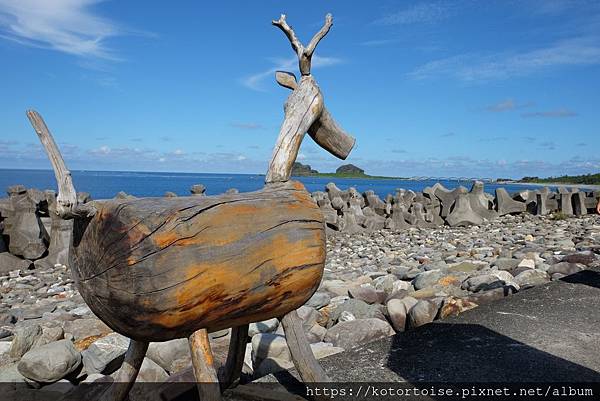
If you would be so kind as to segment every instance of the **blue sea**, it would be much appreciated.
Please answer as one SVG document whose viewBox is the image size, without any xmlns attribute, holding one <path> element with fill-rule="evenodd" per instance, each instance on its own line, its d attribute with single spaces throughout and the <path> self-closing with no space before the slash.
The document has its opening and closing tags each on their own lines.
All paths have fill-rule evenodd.
<svg viewBox="0 0 600 401">
<path fill-rule="evenodd" d="M 195 184 L 204 184 L 208 195 L 220 194 L 231 188 L 236 188 L 241 192 L 255 191 L 263 187 L 264 175 L 238 174 L 176 173 L 154 172 L 96 171 L 72 171 L 73 180 L 77 191 L 90 193 L 93 199 L 103 199 L 112 198 L 120 191 L 139 197 L 148 197 L 163 196 L 165 192 L 170 191 L 182 196 L 189 195 L 189 188 Z M 294 179 L 302 182 L 310 192 L 322 190 L 328 182 L 333 182 L 343 190 L 353 186 L 359 191 L 373 190 L 382 198 L 400 188 L 409 189 L 417 192 L 440 181 L 446 188 L 452 189 L 460 185 L 470 188 L 472 181 L 438 180 L 403 180 L 314 177 L 295 177 Z M 24 170 L 0 169 L 0 190 L 4 190 L 10 185 L 21 184 L 28 188 L 47 189 L 57 189 L 54 174 L 52 170 Z M 493 194 L 495 189 L 500 186 L 511 192 L 540 187 L 519 185 L 486 183 L 485 191 Z"/>
</svg>

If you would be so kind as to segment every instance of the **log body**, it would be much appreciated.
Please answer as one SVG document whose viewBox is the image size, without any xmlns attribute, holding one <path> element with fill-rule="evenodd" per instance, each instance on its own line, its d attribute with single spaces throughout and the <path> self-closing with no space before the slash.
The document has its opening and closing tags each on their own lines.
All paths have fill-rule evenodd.
<svg viewBox="0 0 600 401">
<path fill-rule="evenodd" d="M 73 274 L 81 294 L 94 313 L 117 332 L 139 341 L 161 341 L 188 336 L 196 330 L 203 328 L 212 331 L 284 315 L 305 303 L 319 285 L 323 272 L 326 253 L 324 220 L 319 208 L 299 182 L 270 184 L 258 192 L 203 197 L 147 198 L 128 200 L 113 200 L 97 204 L 98 212 L 91 220 L 76 219 L 71 253 Z"/>
</svg>

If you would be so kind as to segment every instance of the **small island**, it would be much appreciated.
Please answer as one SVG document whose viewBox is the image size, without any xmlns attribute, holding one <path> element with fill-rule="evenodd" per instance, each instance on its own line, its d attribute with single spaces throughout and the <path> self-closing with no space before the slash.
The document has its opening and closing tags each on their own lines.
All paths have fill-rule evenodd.
<svg viewBox="0 0 600 401">
<path fill-rule="evenodd" d="M 337 168 L 335 172 L 329 173 L 322 173 L 315 170 L 309 165 L 306 165 L 299 162 L 295 162 L 292 169 L 292 176 L 301 177 L 309 176 L 318 177 L 347 178 L 376 179 L 405 179 L 400 177 L 374 176 L 366 174 L 364 170 L 352 164 L 343 165 Z"/>
<path fill-rule="evenodd" d="M 595 174 L 590 174 L 571 176 L 567 175 L 556 177 L 540 178 L 536 176 L 527 176 L 518 181 L 522 183 L 536 183 L 559 184 L 569 184 L 596 185 L 600 185 L 600 173 Z"/>
</svg>

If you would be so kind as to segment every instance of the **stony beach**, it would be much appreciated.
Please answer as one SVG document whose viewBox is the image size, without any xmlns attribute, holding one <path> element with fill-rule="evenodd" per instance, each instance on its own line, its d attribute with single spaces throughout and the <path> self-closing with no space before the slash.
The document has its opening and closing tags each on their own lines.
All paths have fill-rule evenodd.
<svg viewBox="0 0 600 401">
<path fill-rule="evenodd" d="M 480 226 L 428 229 L 414 227 L 397 232 L 386 230 L 351 234 L 331 233 L 327 240 L 328 260 L 320 290 L 299 311 L 315 355 L 320 358 L 386 336 L 477 307 L 480 303 L 497 301 L 513 293 L 554 280 L 600 263 L 596 253 L 600 251 L 600 218 L 596 215 L 558 220 L 550 216 L 507 216 Z M 80 383 L 86 383 L 114 373 L 127 348 L 128 339 L 112 331 L 92 314 L 76 290 L 66 266 L 11 271 L 1 277 L 0 381 L 22 383 L 56 398 Z M 244 367 L 246 381 L 292 365 L 287 347 L 276 319 L 251 325 Z M 152 344 L 138 380 L 150 382 L 176 381 L 191 374 L 187 341 L 184 339 Z M 226 333 L 215 333 L 213 340 L 217 358 L 223 361 L 226 355 L 228 337 Z"/>
</svg>

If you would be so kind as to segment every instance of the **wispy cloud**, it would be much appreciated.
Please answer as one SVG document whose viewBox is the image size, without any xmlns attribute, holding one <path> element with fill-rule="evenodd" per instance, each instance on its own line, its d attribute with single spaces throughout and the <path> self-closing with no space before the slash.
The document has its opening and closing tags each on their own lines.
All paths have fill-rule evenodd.
<svg viewBox="0 0 600 401">
<path fill-rule="evenodd" d="M 515 103 L 512 99 L 508 99 L 492 105 L 486 107 L 486 110 L 492 112 L 503 112 L 507 111 L 512 110 L 516 107 Z"/>
<path fill-rule="evenodd" d="M 565 108 L 560 109 L 547 111 L 542 111 L 526 113 L 522 113 L 521 116 L 524 118 L 563 118 L 574 117 L 578 115 L 576 112 L 569 110 Z"/>
<path fill-rule="evenodd" d="M 596 37 L 585 37 L 574 39 L 564 40 L 546 47 L 519 53 L 507 52 L 486 55 L 476 54 L 467 54 L 454 56 L 429 62 L 418 67 L 407 75 L 412 78 L 419 80 L 440 77 L 449 77 L 468 82 L 483 82 L 529 75 L 546 69 L 569 66 L 594 65 L 600 64 L 600 40 Z"/>
<path fill-rule="evenodd" d="M 0 0 L 0 37 L 25 45 L 30 46 L 51 49 L 78 56 L 113 60 L 118 58 L 113 51 L 106 44 L 106 39 L 123 33 L 120 27 L 115 23 L 96 14 L 92 8 L 102 0 Z"/>
<path fill-rule="evenodd" d="M 230 124 L 232 127 L 244 130 L 260 130 L 265 128 L 263 124 L 252 122 L 234 122 Z"/>
<path fill-rule="evenodd" d="M 298 61 L 295 56 L 288 59 L 271 59 L 271 61 L 274 65 L 270 68 L 261 72 L 242 78 L 241 83 L 248 88 L 257 91 L 264 91 L 263 83 L 265 79 L 273 75 L 277 70 L 291 70 L 296 68 Z M 312 59 L 312 68 L 319 68 L 331 66 L 339 64 L 343 62 L 342 59 L 334 57 L 326 57 L 314 55 Z"/>
<path fill-rule="evenodd" d="M 440 137 L 445 137 L 445 138 L 449 137 L 453 137 L 457 135 L 455 132 L 450 132 L 440 135 Z"/>
<path fill-rule="evenodd" d="M 376 25 L 404 25 L 420 23 L 429 23 L 437 21 L 447 17 L 449 13 L 448 3 L 420 3 L 394 13 L 389 14 L 373 22 Z"/>
</svg>

